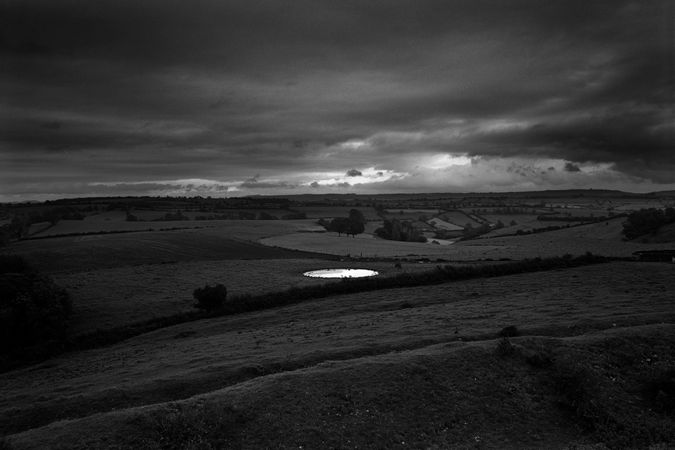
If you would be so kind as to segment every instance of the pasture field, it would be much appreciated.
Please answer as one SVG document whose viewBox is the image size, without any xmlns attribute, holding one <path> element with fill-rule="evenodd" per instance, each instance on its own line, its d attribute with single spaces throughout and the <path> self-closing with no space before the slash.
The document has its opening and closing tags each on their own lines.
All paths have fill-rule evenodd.
<svg viewBox="0 0 675 450">
<path fill-rule="evenodd" d="M 648 249 L 667 249 L 672 247 L 672 243 L 657 243 L 647 244 L 634 241 L 624 242 L 621 234 L 623 217 L 604 222 L 542 233 L 520 236 L 511 236 L 463 241 L 447 246 L 440 246 L 427 243 L 417 243 L 401 242 L 378 239 L 354 239 L 345 236 L 339 237 L 334 233 L 314 234 L 316 235 L 295 233 L 261 239 L 260 243 L 277 247 L 342 256 L 347 255 L 369 257 L 418 257 L 439 258 L 457 261 L 510 258 L 515 259 L 555 256 L 566 254 L 580 255 L 589 252 L 606 256 L 629 257 L 636 251 Z"/>
<path fill-rule="evenodd" d="M 50 448 L 66 443 L 69 448 L 120 448 L 136 443 L 153 449 L 164 435 L 178 440 L 172 444 L 187 445 L 188 438 L 217 446 L 259 447 L 323 447 L 366 446 L 374 437 L 389 447 L 473 448 L 477 442 L 486 448 L 561 447 L 651 436 L 672 442 L 673 417 L 643 406 L 652 397 L 641 397 L 640 380 L 650 380 L 675 364 L 674 264 L 622 262 L 536 273 L 338 296 L 262 311 L 187 323 L 154 331 L 105 348 L 63 355 L 35 366 L 0 374 L 0 429 L 15 449 Z M 571 378 L 574 383 L 599 383 L 579 386 L 600 413 L 596 433 L 583 428 L 584 416 L 578 418 L 560 403 L 579 399 L 553 389 L 562 370 L 572 373 L 582 361 L 590 372 L 583 378 Z M 505 326 L 516 326 L 521 335 L 504 344 L 495 339 Z M 602 434 L 606 415 L 623 430 L 620 436 Z"/>
<path fill-rule="evenodd" d="M 250 241 L 279 233 L 317 228 L 309 221 L 222 221 L 221 226 L 212 228 L 165 231 L 59 237 L 15 242 L 2 249 L 3 253 L 15 253 L 23 256 L 38 269 L 49 273 L 90 270 L 94 269 L 178 261 L 240 259 L 275 259 L 304 257 L 299 253 L 277 248 L 271 248 Z M 303 255 L 307 257 L 315 257 L 318 255 Z"/>
<path fill-rule="evenodd" d="M 329 254 L 338 256 L 365 257 L 426 257 L 430 256 L 437 257 L 446 257 L 455 256 L 459 259 L 472 259 L 463 257 L 468 256 L 460 252 L 450 250 L 446 247 L 425 243 L 401 242 L 375 238 L 371 235 L 358 235 L 354 238 L 345 236 L 339 236 L 335 233 L 326 233 L 313 235 L 309 234 L 292 233 L 284 235 L 266 238 L 259 240 L 262 244 L 276 247 Z"/>
<path fill-rule="evenodd" d="M 46 224 L 40 228 L 36 228 L 36 233 L 30 237 L 41 237 L 80 234 L 103 233 L 121 231 L 127 232 L 134 231 L 145 231 L 149 230 L 156 231 L 177 228 L 218 228 L 238 235 L 243 234 L 256 236 L 261 233 L 265 235 L 271 235 L 282 230 L 294 231 L 299 230 L 324 229 L 316 225 L 315 221 L 310 220 L 202 220 L 131 222 L 125 221 L 125 216 L 120 217 L 115 211 L 116 215 L 109 215 L 102 220 L 87 220 L 90 216 L 83 220 L 61 220 L 54 226 L 50 227 Z"/>
<path fill-rule="evenodd" d="M 449 212 L 445 212 L 439 216 L 442 219 L 453 224 L 460 226 L 464 228 L 467 224 L 471 224 L 472 227 L 480 226 L 480 223 L 472 219 L 464 213 L 459 211 L 451 211 Z"/>
<path fill-rule="evenodd" d="M 294 287 L 300 287 L 341 281 L 334 279 L 319 279 L 302 276 L 307 271 L 328 268 L 362 268 L 376 270 L 382 276 L 411 271 L 429 270 L 434 265 L 420 264 L 403 264 L 402 269 L 395 269 L 393 263 L 375 262 L 346 262 L 311 259 L 262 259 L 250 260 L 188 261 L 165 264 L 155 264 L 132 266 L 58 274 L 53 277 L 58 284 L 68 290 L 73 302 L 73 311 L 71 334 L 75 335 L 123 326 L 127 324 L 194 310 L 193 290 L 207 284 L 214 285 L 220 283 L 227 287 L 229 296 L 248 294 L 255 295 L 284 290 Z"/>
<path fill-rule="evenodd" d="M 34 236 L 38 235 L 51 227 L 51 226 L 50 222 L 38 222 L 30 225 L 28 229 L 27 235 L 30 236 Z"/>
</svg>

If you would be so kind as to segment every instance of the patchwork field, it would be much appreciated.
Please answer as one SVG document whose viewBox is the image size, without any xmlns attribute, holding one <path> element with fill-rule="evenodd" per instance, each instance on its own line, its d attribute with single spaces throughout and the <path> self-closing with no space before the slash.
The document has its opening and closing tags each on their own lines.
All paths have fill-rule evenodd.
<svg viewBox="0 0 675 450">
<path fill-rule="evenodd" d="M 7 206 L 7 214 L 33 221 L 11 222 L 6 230 L 32 231 L 41 239 L 7 240 L 1 254 L 19 254 L 69 292 L 74 305 L 69 329 L 58 338 L 57 346 L 7 350 L 0 375 L 0 450 L 56 448 L 80 449 L 345 448 L 560 448 L 669 448 L 675 440 L 675 383 L 675 264 L 583 258 L 595 265 L 546 271 L 548 261 L 517 262 L 527 258 L 585 254 L 627 257 L 640 250 L 673 249 L 672 224 L 628 242 L 623 240 L 623 218 L 529 235 L 505 236 L 518 230 L 570 223 L 536 221 L 536 213 L 550 210 L 553 202 L 513 194 L 512 199 L 450 196 L 441 202 L 397 196 L 376 198 L 397 219 L 431 212 L 438 205 L 472 211 L 491 221 L 501 220 L 506 226 L 475 239 L 440 245 L 391 241 L 374 236 L 375 229 L 383 224 L 375 209 L 358 207 L 368 218 L 364 232 L 355 237 L 339 236 L 316 224 L 317 217 L 347 216 L 351 206 L 331 207 L 330 203 L 375 204 L 375 198 L 334 197 L 324 206 L 311 206 L 318 198 L 299 200 L 253 198 L 172 200 L 119 198 L 115 208 L 148 205 L 147 218 L 161 217 L 165 211 L 188 211 L 280 206 L 307 213 L 306 220 L 228 220 L 128 222 L 122 210 L 88 213 L 109 209 L 102 200 L 84 199 L 61 211 L 90 214 L 83 220 L 62 219 L 50 226 L 49 204 Z M 442 283 L 438 275 L 469 273 L 449 270 L 398 278 L 420 284 L 414 288 L 389 288 L 392 280 L 358 282 L 305 278 L 304 271 L 328 268 L 365 268 L 379 271 L 382 278 L 428 270 L 444 264 L 478 267 L 469 274 L 483 278 Z M 219 310 L 194 315 L 193 289 L 218 283 L 225 285 L 230 296 L 253 295 L 307 288 L 254 299 L 243 297 Z M 581 216 L 634 203 L 583 197 L 561 200 L 555 211 Z M 10 290 L 34 276 L 6 257 L 2 281 Z M 491 263 L 534 272 L 496 277 Z M 338 288 L 357 288 L 362 292 L 337 296 Z M 43 281 L 34 285 L 52 292 L 57 289 Z M 32 224 L 32 228 L 12 228 L 18 223 Z M 555 259 L 568 265 L 572 258 Z M 506 214 L 519 210 L 533 214 Z"/>
<path fill-rule="evenodd" d="M 530 235 L 485 238 L 458 242 L 448 246 L 392 241 L 380 239 L 355 239 L 330 233 L 312 235 L 296 233 L 260 239 L 261 243 L 276 247 L 343 256 L 419 257 L 438 258 L 460 261 L 486 259 L 500 259 L 504 258 L 517 259 L 563 255 L 567 253 L 577 255 L 590 252 L 607 256 L 630 257 L 636 251 L 648 249 L 671 248 L 673 244 L 665 243 L 645 244 L 633 241 L 623 241 L 621 233 L 623 218 L 617 218 L 610 221 Z"/>
<path fill-rule="evenodd" d="M 418 256 L 433 256 L 437 257 L 448 256 L 452 254 L 446 248 L 431 244 L 393 241 L 375 238 L 369 235 L 358 235 L 354 238 L 346 236 L 339 236 L 335 233 L 328 233 L 312 235 L 294 233 L 261 239 L 260 243 L 275 247 L 300 250 L 308 252 L 317 252 L 340 256 L 363 257 L 395 257 Z"/>
<path fill-rule="evenodd" d="M 33 367 L 0 374 L 0 429 L 16 449 L 54 447 L 66 443 L 69 448 L 161 447 L 162 436 L 169 436 L 186 447 L 188 438 L 222 446 L 253 448 L 273 446 L 334 447 L 362 447 L 379 435 L 386 446 L 449 447 L 521 448 L 526 447 L 566 448 L 571 444 L 592 444 L 609 437 L 591 433 L 580 418 L 560 407 L 561 393 L 554 390 L 554 377 L 586 360 L 601 389 L 590 390 L 601 413 L 612 412 L 612 418 L 637 438 L 649 430 L 664 439 L 672 439 L 673 419 L 655 410 L 636 419 L 636 405 L 652 397 L 640 397 L 640 376 L 672 367 L 675 343 L 675 299 L 675 265 L 649 263 L 611 263 L 587 267 L 333 297 L 275 309 L 183 324 L 142 335 L 107 348 L 64 355 Z M 496 334 L 506 326 L 515 326 L 521 333 L 502 350 Z M 617 367 L 614 358 L 635 358 Z M 548 356 L 555 366 L 547 369 Z"/>
</svg>

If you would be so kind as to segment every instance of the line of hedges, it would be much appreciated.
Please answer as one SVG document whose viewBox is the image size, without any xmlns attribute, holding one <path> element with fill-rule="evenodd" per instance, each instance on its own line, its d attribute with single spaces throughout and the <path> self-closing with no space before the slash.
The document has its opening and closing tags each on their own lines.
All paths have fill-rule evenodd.
<svg viewBox="0 0 675 450">
<path fill-rule="evenodd" d="M 132 337 L 166 327 L 197 320 L 268 309 L 325 297 L 386 289 L 412 287 L 472 279 L 512 275 L 516 274 L 570 268 L 607 262 L 613 259 L 588 253 L 577 257 L 566 255 L 561 257 L 539 258 L 477 266 L 464 266 L 440 265 L 429 271 L 410 273 L 401 273 L 391 277 L 378 277 L 354 279 L 344 279 L 343 281 L 303 287 L 295 287 L 282 291 L 259 295 L 242 295 L 230 297 L 221 308 L 209 311 L 189 311 L 107 330 L 100 330 L 70 339 L 60 350 L 67 351 L 91 349 L 111 345 Z M 0 364 L 0 372 L 12 367 Z"/>
<path fill-rule="evenodd" d="M 343 281 L 303 287 L 294 287 L 286 290 L 259 295 L 241 295 L 229 297 L 221 308 L 209 311 L 190 311 L 109 330 L 103 330 L 80 336 L 72 342 L 71 346 L 78 349 L 91 348 L 114 343 L 145 332 L 186 322 L 203 319 L 273 308 L 318 298 L 384 289 L 411 287 L 478 278 L 501 276 L 523 273 L 576 267 L 607 262 L 611 259 L 588 253 L 586 255 L 575 257 L 568 255 L 562 257 L 540 258 L 478 266 L 439 266 L 429 271 L 410 273 L 402 273 L 392 277 L 377 277 L 354 279 L 344 279 Z"/>
<path fill-rule="evenodd" d="M 22 241 L 31 240 L 37 240 L 57 238 L 65 237 L 86 236 L 99 235 L 120 234 L 159 231 L 171 231 L 193 229 L 198 229 L 205 228 L 202 226 L 192 226 L 190 227 L 175 227 L 154 229 L 153 228 L 130 230 L 117 230 L 101 231 L 79 232 L 66 233 L 49 235 L 42 236 L 26 237 L 18 239 Z"/>
<path fill-rule="evenodd" d="M 406 272 L 398 274 L 392 277 L 376 277 L 353 279 L 345 279 L 341 282 L 302 287 L 294 287 L 283 291 L 254 296 L 248 295 L 235 296 L 227 300 L 219 310 L 214 312 L 218 315 L 228 315 L 271 308 L 300 302 L 306 300 L 331 296 L 386 289 L 413 287 L 479 278 L 496 277 L 524 273 L 576 267 L 592 264 L 608 262 L 609 258 L 588 253 L 586 255 L 575 257 L 568 255 L 561 257 L 537 258 L 505 263 L 476 266 L 454 266 L 450 265 L 438 266 L 433 270 L 413 273 Z"/>
</svg>

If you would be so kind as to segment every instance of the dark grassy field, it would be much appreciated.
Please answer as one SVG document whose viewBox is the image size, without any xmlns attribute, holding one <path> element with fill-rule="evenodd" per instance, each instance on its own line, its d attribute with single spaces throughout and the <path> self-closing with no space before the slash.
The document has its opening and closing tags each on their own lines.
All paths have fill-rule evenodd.
<svg viewBox="0 0 675 450">
<path fill-rule="evenodd" d="M 218 232 L 211 230 L 176 230 L 66 237 L 22 241 L 14 243 L 2 251 L 22 255 L 35 267 L 48 273 L 79 271 L 145 264 L 154 264 L 181 261 L 210 260 L 257 259 L 280 259 L 315 258 L 321 256 L 313 253 L 269 247 L 254 242 L 237 239 L 226 231 Z"/>
<path fill-rule="evenodd" d="M 675 444 L 675 264 L 628 261 L 635 250 L 673 248 L 670 227 L 648 238 L 624 242 L 621 217 L 603 222 L 527 236 L 485 237 L 446 246 L 393 242 L 362 235 L 355 239 L 317 232 L 314 221 L 210 221 L 209 227 L 167 231 L 138 231 L 134 222 L 88 224 L 74 230 L 131 231 L 123 234 L 89 234 L 12 242 L 1 252 L 20 254 L 70 292 L 74 310 L 70 320 L 69 339 L 48 358 L 26 360 L 0 376 L 0 449 L 24 449 L 405 448 L 557 448 L 561 449 L 670 448 Z M 303 271 L 331 267 L 361 267 L 379 270 L 383 277 L 350 284 L 303 278 Z M 219 310 L 202 314 L 193 307 L 192 290 L 215 282 L 228 286 L 230 304 Z M 563 264 L 541 267 L 541 258 L 590 252 L 624 259 L 595 258 L 592 265 L 567 267 L 573 257 L 551 258 Z M 325 254 L 374 256 L 373 260 L 354 260 Z M 402 268 L 395 267 L 389 256 L 405 257 Z M 73 224 L 63 223 L 51 232 L 71 230 Z M 528 269 L 498 274 L 507 267 Z"/>
<path fill-rule="evenodd" d="M 355 448 L 359 447 L 468 448 L 569 448 L 573 445 L 605 443 L 611 447 L 635 447 L 672 441 L 673 419 L 668 410 L 672 398 L 667 383 L 675 352 L 673 265 L 650 263 L 611 263 L 578 268 L 339 296 L 273 309 L 182 324 L 132 338 L 111 347 L 67 354 L 35 366 L 0 375 L 0 427 L 15 448 L 266 448 Z M 519 335 L 505 343 L 499 332 L 512 325 Z"/>
</svg>

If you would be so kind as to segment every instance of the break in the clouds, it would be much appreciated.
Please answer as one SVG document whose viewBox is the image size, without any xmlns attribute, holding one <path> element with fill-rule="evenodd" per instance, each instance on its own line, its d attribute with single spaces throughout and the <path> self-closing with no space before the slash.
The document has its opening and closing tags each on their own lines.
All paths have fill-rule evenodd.
<svg viewBox="0 0 675 450">
<path fill-rule="evenodd" d="M 0 200 L 86 195 L 168 194 L 205 195 L 242 195 L 257 193 L 521 190 L 579 187 L 610 188 L 643 191 L 675 188 L 674 116 L 674 28 L 675 0 L 566 2 L 462 0 L 312 1 L 146 1 L 6 0 L 0 6 Z"/>
</svg>

